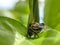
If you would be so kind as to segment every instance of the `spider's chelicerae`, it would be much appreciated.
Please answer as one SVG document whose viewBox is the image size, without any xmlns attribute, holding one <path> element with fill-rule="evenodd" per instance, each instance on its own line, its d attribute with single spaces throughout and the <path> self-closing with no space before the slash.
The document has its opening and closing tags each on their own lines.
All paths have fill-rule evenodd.
<svg viewBox="0 0 60 45">
<path fill-rule="evenodd" d="M 37 22 L 33 22 L 35 23 L 30 24 L 28 28 L 27 37 L 30 38 L 35 38 L 39 37 L 38 33 L 39 35 L 39 31 L 40 33 L 41 31 L 44 27 L 44 23 L 41 23 L 41 24 Z"/>
</svg>

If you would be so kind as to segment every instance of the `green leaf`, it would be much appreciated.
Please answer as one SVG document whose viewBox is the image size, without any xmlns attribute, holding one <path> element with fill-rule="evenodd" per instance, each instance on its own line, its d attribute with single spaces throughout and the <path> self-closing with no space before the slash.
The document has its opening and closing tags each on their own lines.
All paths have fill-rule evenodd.
<svg viewBox="0 0 60 45">
<path fill-rule="evenodd" d="M 29 10 L 29 6 L 28 1 L 20 1 L 22 0 L 18 1 L 13 9 L 7 10 L 2 9 L 4 10 L 0 10 L 0 16 L 8 17 L 16 20 L 20 22 L 21 24 L 22 22 L 24 26 L 27 27 L 28 16 Z"/>
<path fill-rule="evenodd" d="M 29 10 L 29 4 L 27 0 L 23 1 L 21 1 L 17 2 L 15 8 L 12 10 L 11 11 L 15 18 L 14 19 L 19 21 L 19 22 L 23 23 L 24 26 L 27 27 L 28 20 Z"/>
<path fill-rule="evenodd" d="M 60 30 L 60 5 L 59 7 L 60 3 L 60 0 L 46 0 L 45 2 L 45 6 L 44 17 L 44 21 L 46 25 L 50 26 L 50 27 L 55 29 Z"/>
<path fill-rule="evenodd" d="M 26 36 L 27 29 L 20 23 L 18 21 L 5 17 L 0 16 L 0 45 L 13 45 L 15 41 L 15 39 L 16 35 L 15 37 L 16 31 L 23 36 Z"/>
<path fill-rule="evenodd" d="M 60 32 L 56 30 L 50 29 L 47 30 L 42 33 L 40 33 L 40 37 L 36 39 L 24 39 L 23 37 L 23 40 L 21 42 L 19 41 L 20 42 L 19 45 L 59 45 L 60 43 L 60 38 L 59 34 L 60 36 Z M 19 40 L 19 39 L 18 38 L 18 40 Z"/>
<path fill-rule="evenodd" d="M 2 10 L 1 12 L 0 10 L 0 16 L 11 18 L 20 22 L 21 24 L 22 22 L 24 26 L 27 27 L 28 19 L 28 14 L 20 14 L 16 12 L 11 12 L 6 10 Z"/>
<path fill-rule="evenodd" d="M 60 35 L 59 37 L 60 33 L 60 32 L 59 32 L 55 30 L 50 30 L 46 31 L 41 34 L 40 33 L 40 38 L 33 40 L 30 41 L 34 43 L 34 45 L 57 45 L 55 44 L 59 45 L 60 44 L 59 41 L 60 43 Z M 57 44 L 58 42 L 59 44 Z"/>
<path fill-rule="evenodd" d="M 15 11 L 21 14 L 28 14 L 29 12 L 29 6 L 27 1 L 21 1 L 17 2 L 17 3 L 14 9 L 14 11 Z"/>
<path fill-rule="evenodd" d="M 38 38 L 37 39 L 27 39 L 27 38 L 24 38 L 24 37 L 26 37 L 27 29 L 23 25 L 17 21 L 6 17 L 2 17 L 2 16 L 0 16 L 0 45 L 13 45 L 13 44 L 18 43 L 18 44 L 15 45 L 56 45 L 56 44 L 59 45 L 60 44 L 60 36 L 59 35 L 60 35 L 60 32 L 56 30 L 50 29 L 50 30 L 45 30 L 44 32 L 40 33 L 39 35 L 41 36 Z M 16 34 L 16 31 L 19 33 L 19 35 L 17 37 L 15 35 Z M 19 36 L 19 35 L 22 35 L 23 37 L 22 39 L 21 36 Z M 15 40 L 15 39 L 18 39 L 18 40 Z M 19 43 L 18 43 L 19 42 Z"/>
<path fill-rule="evenodd" d="M 0 16 L 8 17 L 14 19 L 15 17 L 10 11 L 6 10 L 0 10 Z"/>
</svg>

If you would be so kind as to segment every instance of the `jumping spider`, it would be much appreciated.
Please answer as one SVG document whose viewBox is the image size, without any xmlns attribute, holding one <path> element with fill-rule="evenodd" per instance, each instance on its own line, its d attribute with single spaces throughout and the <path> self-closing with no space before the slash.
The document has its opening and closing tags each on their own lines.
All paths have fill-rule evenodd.
<svg viewBox="0 0 60 45">
<path fill-rule="evenodd" d="M 35 23 L 30 24 L 28 28 L 27 37 L 30 38 L 35 38 L 39 37 L 38 33 L 39 35 L 39 31 L 40 33 L 44 26 L 44 23 L 41 23 L 41 24 L 37 22 L 33 22 Z"/>
</svg>

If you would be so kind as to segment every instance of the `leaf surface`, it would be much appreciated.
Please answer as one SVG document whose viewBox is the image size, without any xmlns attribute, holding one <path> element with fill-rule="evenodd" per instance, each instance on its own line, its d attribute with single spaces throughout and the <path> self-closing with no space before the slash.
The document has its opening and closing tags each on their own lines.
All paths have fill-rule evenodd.
<svg viewBox="0 0 60 45">
<path fill-rule="evenodd" d="M 45 2 L 45 6 L 44 17 L 44 21 L 46 25 L 50 26 L 50 27 L 55 29 L 60 30 L 59 26 L 60 28 L 60 8 L 59 3 L 60 5 L 60 0 L 46 0 Z"/>
</svg>

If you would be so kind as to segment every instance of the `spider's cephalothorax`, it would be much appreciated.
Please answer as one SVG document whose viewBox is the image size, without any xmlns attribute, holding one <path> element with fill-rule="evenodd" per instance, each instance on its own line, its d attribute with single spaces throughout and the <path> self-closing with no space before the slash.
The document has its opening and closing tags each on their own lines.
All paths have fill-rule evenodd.
<svg viewBox="0 0 60 45">
<path fill-rule="evenodd" d="M 30 24 L 28 28 L 27 37 L 30 38 L 35 38 L 39 37 L 38 33 L 43 29 L 43 25 L 45 24 L 41 23 L 41 24 L 37 22 L 33 22 L 35 23 Z"/>
</svg>

